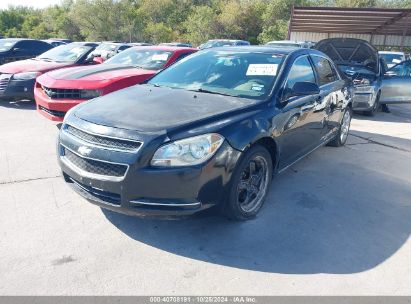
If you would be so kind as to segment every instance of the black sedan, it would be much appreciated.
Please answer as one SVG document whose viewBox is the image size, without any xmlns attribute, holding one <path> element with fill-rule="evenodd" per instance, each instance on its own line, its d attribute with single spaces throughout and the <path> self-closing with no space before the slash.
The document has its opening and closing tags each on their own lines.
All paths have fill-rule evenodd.
<svg viewBox="0 0 411 304">
<path fill-rule="evenodd" d="M 47 51 L 53 47 L 52 45 L 46 42 L 38 40 L 31 39 L 15 38 L 6 38 L 0 40 L 0 65 L 11 62 L 32 58 Z"/>
<path fill-rule="evenodd" d="M 132 215 L 172 215 L 191 214 L 212 206 L 217 206 L 230 218 L 242 220 L 255 216 L 262 206 L 267 194 L 273 174 L 282 171 L 317 148 L 327 144 L 340 147 L 346 143 L 351 119 L 352 88 L 349 81 L 339 73 L 332 61 L 321 52 L 309 49 L 277 50 L 270 47 L 225 47 L 206 50 L 189 56 L 155 76 L 145 84 L 128 88 L 84 103 L 68 112 L 59 133 L 58 158 L 66 182 L 85 198 L 101 207 Z"/>
</svg>

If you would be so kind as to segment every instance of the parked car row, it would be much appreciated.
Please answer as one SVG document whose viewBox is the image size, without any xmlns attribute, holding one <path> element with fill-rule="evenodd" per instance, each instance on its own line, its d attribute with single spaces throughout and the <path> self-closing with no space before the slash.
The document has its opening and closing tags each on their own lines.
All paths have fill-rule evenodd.
<svg viewBox="0 0 411 304">
<path fill-rule="evenodd" d="M 94 62 L 88 59 L 88 55 L 97 47 L 98 43 L 78 42 L 68 44 L 59 46 L 51 49 L 33 58 L 8 63 L 0 66 L 0 98 L 17 99 L 27 98 L 28 99 L 34 99 L 34 89 L 36 78 L 40 75 L 49 71 L 61 68 L 91 64 Z M 0 40 L 1 45 L 2 40 Z"/>
<path fill-rule="evenodd" d="M 62 121 L 67 111 L 76 105 L 89 99 L 95 98 L 145 81 L 150 78 L 162 69 L 197 51 L 197 49 L 165 46 L 146 46 L 144 47 L 132 47 L 99 65 L 90 66 L 74 67 L 56 70 L 38 77 L 34 93 L 37 106 L 39 112 L 46 117 L 54 121 Z"/>
<path fill-rule="evenodd" d="M 380 102 L 398 102 L 411 101 L 411 92 L 398 88 L 411 78 L 409 61 L 398 64 L 386 71 L 384 63 L 373 46 L 359 39 L 328 39 L 316 44 L 315 48 L 259 46 L 236 46 L 208 47 L 199 52 L 193 48 L 174 46 L 133 46 L 113 56 L 102 64 L 91 55 L 96 49 L 97 43 L 72 43 L 54 48 L 35 58 L 0 66 L 0 95 L 11 97 L 14 91 L 18 97 L 35 97 L 38 112 L 52 121 L 62 121 L 57 146 L 58 159 L 66 182 L 78 193 L 94 204 L 118 212 L 135 215 L 172 215 L 192 214 L 214 206 L 230 218 L 244 220 L 255 216 L 263 205 L 273 174 L 283 171 L 322 145 L 343 146 L 347 140 L 353 110 L 375 111 L 374 106 Z"/>
<path fill-rule="evenodd" d="M 307 49 L 275 49 L 271 47 L 245 46 L 240 48 L 232 47 L 210 48 L 186 57 L 158 73 L 142 84 L 116 91 L 80 104 L 67 112 L 60 130 L 58 145 L 58 157 L 65 181 L 76 191 L 91 202 L 114 211 L 136 215 L 175 215 L 190 214 L 215 206 L 230 218 L 242 220 L 255 216 L 262 206 L 268 191 L 273 173 L 282 171 L 315 149 L 326 144 L 337 146 L 344 145 L 347 139 L 351 118 L 352 92 L 351 81 L 342 75 L 329 57 L 319 51 Z M 53 72 L 38 79 L 40 94 L 43 81 L 49 81 L 72 70 L 74 75 L 84 68 L 72 68 Z M 110 62 L 127 54 L 131 49 L 114 57 L 98 67 L 111 66 Z M 333 74 L 332 78 L 323 67 L 327 64 Z"/>
<path fill-rule="evenodd" d="M 410 76 L 406 74 L 407 64 L 401 61 L 407 58 L 407 54 L 399 52 L 379 52 L 367 42 L 362 40 L 346 38 L 335 38 L 322 40 L 313 47 L 331 57 L 344 74 L 353 80 L 355 88 L 353 110 L 372 116 L 379 108 L 380 104 L 384 104 L 407 101 L 409 94 L 408 89 L 401 87 L 408 86 L 411 82 Z M 46 72 L 65 67 L 103 63 L 106 60 L 127 49 L 136 45 L 146 46 L 146 43 L 129 44 L 125 43 L 107 41 L 102 43 L 92 42 L 88 43 L 80 42 L 58 47 L 42 56 L 12 64 L 0 66 L 0 97 L 11 98 L 34 98 L 34 78 Z M 4 61 L 10 61 L 32 57 L 24 48 L 25 45 L 31 45 L 31 49 L 41 50 L 38 43 L 42 44 L 43 48 L 49 49 L 50 45 L 41 41 L 26 39 L 1 39 L 0 44 L 3 48 Z M 41 107 L 43 114 L 54 120 L 61 120 L 65 113 L 69 108 L 68 104 L 63 103 L 55 104 L 42 102 Z M 311 48 L 314 43 L 307 41 L 284 41 L 270 41 L 266 45 L 277 49 L 298 48 Z M 242 46 L 249 45 L 249 42 L 240 40 L 211 40 L 201 46 L 200 49 L 225 46 Z M 179 43 L 167 43 L 159 46 L 183 47 L 189 44 Z M 76 89 L 69 85 L 52 89 L 69 91 Z M 130 80 L 123 81 L 123 85 L 116 88 L 119 89 L 136 83 Z M 105 94 L 96 89 L 89 97 Z M 70 100 L 69 104 L 74 105 L 78 103 Z M 78 97 L 82 100 L 89 99 L 84 97 Z M 83 56 L 82 50 L 88 55 Z M 69 41 L 60 41 L 64 44 Z M 74 54 L 69 52 L 79 52 Z M 118 78 L 114 81 L 118 83 Z"/>
</svg>

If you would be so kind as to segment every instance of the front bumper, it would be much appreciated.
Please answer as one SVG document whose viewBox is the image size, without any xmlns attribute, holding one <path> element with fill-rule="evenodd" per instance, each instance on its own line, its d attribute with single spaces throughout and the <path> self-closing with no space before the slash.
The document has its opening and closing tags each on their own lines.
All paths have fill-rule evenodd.
<svg viewBox="0 0 411 304">
<path fill-rule="evenodd" d="M 82 100 L 72 99 L 53 99 L 49 98 L 39 86 L 34 87 L 34 97 L 36 102 L 37 110 L 43 116 L 50 120 L 58 122 L 62 122 L 66 113 L 72 108 L 77 105 L 87 100 L 81 99 Z"/>
<path fill-rule="evenodd" d="M 9 79 L 0 79 L 0 99 L 27 99 L 34 100 L 34 89 L 35 79 L 23 80 L 14 80 L 11 75 Z"/>
<path fill-rule="evenodd" d="M 234 149 L 225 141 L 214 156 L 204 164 L 196 166 L 173 168 L 159 168 L 151 167 L 149 163 L 152 155 L 159 144 L 144 143 L 140 150 L 132 153 L 103 149 L 84 141 L 69 134 L 65 131 L 63 126 L 59 139 L 58 148 L 58 159 L 66 182 L 78 193 L 90 202 L 99 206 L 113 211 L 130 215 L 147 216 L 170 216 L 187 215 L 195 213 L 221 203 L 226 196 L 232 173 L 240 156 L 241 152 Z M 85 147 L 91 151 L 87 158 L 112 164 L 122 164 L 128 167 L 124 176 L 118 177 L 97 176 L 84 171 L 68 159 L 66 153 L 76 153 L 78 157 L 82 157 L 78 151 L 80 147 Z"/>
</svg>

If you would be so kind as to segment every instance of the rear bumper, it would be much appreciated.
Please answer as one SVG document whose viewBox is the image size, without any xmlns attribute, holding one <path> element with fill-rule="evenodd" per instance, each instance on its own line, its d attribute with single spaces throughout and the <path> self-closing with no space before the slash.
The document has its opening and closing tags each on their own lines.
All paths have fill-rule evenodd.
<svg viewBox="0 0 411 304">
<path fill-rule="evenodd" d="M 7 85 L 3 86 L 1 91 L 0 89 L 0 98 L 3 99 L 28 99 L 33 100 L 34 98 L 34 89 L 35 79 L 25 80 L 14 80 L 12 79 L 8 81 Z"/>
<path fill-rule="evenodd" d="M 58 122 L 62 122 L 67 111 L 68 111 L 72 108 L 80 103 L 86 100 L 79 100 L 57 99 L 51 99 L 45 94 L 41 88 L 35 86 L 34 91 L 34 96 L 36 103 L 38 112 L 45 117 L 50 120 Z"/>
</svg>

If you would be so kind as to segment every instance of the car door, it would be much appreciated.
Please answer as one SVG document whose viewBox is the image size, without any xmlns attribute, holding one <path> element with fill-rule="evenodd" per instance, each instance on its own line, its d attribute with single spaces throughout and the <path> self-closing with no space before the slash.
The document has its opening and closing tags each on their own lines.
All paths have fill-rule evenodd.
<svg viewBox="0 0 411 304">
<path fill-rule="evenodd" d="M 383 77 L 381 85 L 380 103 L 386 104 L 395 103 L 411 103 L 411 59 L 403 62 L 396 65 L 388 70 Z"/>
<path fill-rule="evenodd" d="M 281 105 L 281 117 L 282 133 L 280 137 L 281 153 L 280 169 L 284 168 L 309 152 L 319 145 L 322 131 L 319 127 L 318 117 L 315 112 L 315 109 L 319 95 L 295 96 L 292 95 L 292 89 L 295 83 L 300 82 L 309 82 L 316 83 L 315 73 L 308 55 L 302 55 L 294 61 L 289 71 L 288 76 L 282 88 Z"/>
<path fill-rule="evenodd" d="M 54 48 L 54 46 L 46 42 L 37 40 L 32 40 L 30 41 L 29 42 L 29 53 L 30 58 L 37 56 L 51 49 L 52 48 Z"/>
<path fill-rule="evenodd" d="M 322 140 L 325 141 L 329 139 L 338 130 L 345 98 L 343 90 L 344 86 L 344 82 L 338 74 L 333 63 L 323 56 L 311 54 L 311 56 L 315 69 L 317 77 L 317 81 L 320 88 L 320 97 L 316 105 L 314 112 L 314 116 L 319 123 L 318 128 L 322 130 Z"/>
<path fill-rule="evenodd" d="M 32 54 L 30 41 L 23 40 L 16 43 L 12 50 L 13 52 L 13 56 L 15 59 L 16 60 L 21 60 L 28 59 L 34 57 Z"/>
</svg>

